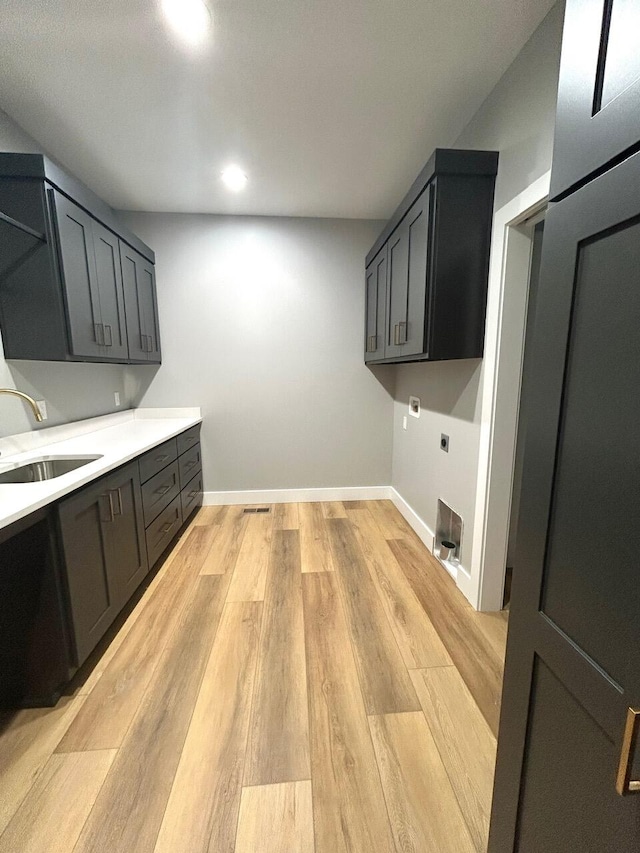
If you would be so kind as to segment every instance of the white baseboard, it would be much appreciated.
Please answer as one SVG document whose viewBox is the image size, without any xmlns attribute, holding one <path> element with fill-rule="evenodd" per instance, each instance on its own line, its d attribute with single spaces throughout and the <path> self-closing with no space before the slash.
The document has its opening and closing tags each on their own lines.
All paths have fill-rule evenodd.
<svg viewBox="0 0 640 853">
<path fill-rule="evenodd" d="M 379 500 L 391 498 L 392 489 L 388 486 L 315 488 L 307 489 L 259 490 L 211 492 L 203 492 L 203 505 L 207 506 L 230 505 L 248 505 L 274 503 L 305 502 L 355 500 Z"/>
<path fill-rule="evenodd" d="M 413 509 L 396 490 L 392 486 L 390 498 L 398 510 L 402 515 L 431 553 L 435 555 L 435 534 Z M 448 562 L 439 560 L 440 563 L 453 578 L 457 581 L 457 566 Z"/>
</svg>

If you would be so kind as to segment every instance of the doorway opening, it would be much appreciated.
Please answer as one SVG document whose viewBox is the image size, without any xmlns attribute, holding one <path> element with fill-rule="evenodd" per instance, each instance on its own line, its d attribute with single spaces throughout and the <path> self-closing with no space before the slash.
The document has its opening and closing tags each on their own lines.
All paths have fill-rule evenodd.
<svg viewBox="0 0 640 853">
<path fill-rule="evenodd" d="M 471 574 L 458 580 L 458 585 L 469 601 L 480 611 L 500 611 L 510 601 L 510 579 L 517 568 L 514 557 L 517 529 L 522 461 L 522 438 L 526 429 L 526 375 L 523 387 L 523 374 L 525 345 L 533 324 L 544 219 L 548 199 L 550 172 L 542 176 L 494 214 L 487 312 L 485 355 L 483 366 L 479 457 Z"/>
<path fill-rule="evenodd" d="M 511 588 L 514 570 L 517 570 L 517 553 L 516 549 L 521 495 L 524 450 L 528 413 L 528 366 L 530 362 L 530 349 L 532 340 L 538 288 L 546 207 L 520 226 L 526 230 L 531 230 L 531 254 L 522 364 L 521 382 L 518 408 L 516 442 L 511 493 L 505 575 L 503 598 L 503 609 L 509 609 L 511 598 Z"/>
</svg>

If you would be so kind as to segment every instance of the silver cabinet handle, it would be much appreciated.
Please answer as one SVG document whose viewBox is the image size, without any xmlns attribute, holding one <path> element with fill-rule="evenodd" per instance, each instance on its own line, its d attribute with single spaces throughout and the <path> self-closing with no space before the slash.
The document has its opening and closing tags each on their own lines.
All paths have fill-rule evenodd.
<svg viewBox="0 0 640 853">
<path fill-rule="evenodd" d="M 123 515 L 123 504 L 121 490 L 119 486 L 115 491 L 117 496 L 118 502 L 118 511 L 114 515 Z"/>
<path fill-rule="evenodd" d="M 101 518 L 106 523 L 110 523 L 114 521 L 114 509 L 112 497 L 112 492 L 108 492 L 105 494 L 101 495 L 101 499 L 107 499 L 109 514 L 107 518 Z"/>
<path fill-rule="evenodd" d="M 104 331 L 107 332 L 108 330 L 108 341 L 106 341 L 105 345 L 108 346 L 112 346 L 113 344 L 113 340 L 112 329 L 111 325 L 105 323 L 104 327 Z"/>
<path fill-rule="evenodd" d="M 176 518 L 173 522 L 165 524 L 161 530 L 160 533 L 164 534 L 168 533 L 175 524 L 177 520 L 177 516 Z"/>
<path fill-rule="evenodd" d="M 402 321 L 394 325 L 394 345 L 399 346 L 403 345 L 407 343 L 407 321 Z"/>
<path fill-rule="evenodd" d="M 103 324 L 99 323 L 94 323 L 94 337 L 97 344 L 101 346 L 105 346 L 105 342 L 104 329 Z"/>
<path fill-rule="evenodd" d="M 367 342 L 367 352 L 375 352 L 377 349 L 377 335 L 369 335 Z"/>
<path fill-rule="evenodd" d="M 164 454 L 155 457 L 155 461 L 160 462 L 164 461 L 170 458 L 168 454 Z"/>
<path fill-rule="evenodd" d="M 173 484 L 154 490 L 154 493 L 160 496 L 164 496 L 166 494 L 173 488 Z"/>
<path fill-rule="evenodd" d="M 191 461 L 185 465 L 185 470 L 189 470 L 195 466 L 196 465 L 197 465 L 199 460 L 196 459 Z"/>
<path fill-rule="evenodd" d="M 146 352 L 146 337 L 141 331 L 140 336 L 140 347 L 141 351 Z"/>
</svg>

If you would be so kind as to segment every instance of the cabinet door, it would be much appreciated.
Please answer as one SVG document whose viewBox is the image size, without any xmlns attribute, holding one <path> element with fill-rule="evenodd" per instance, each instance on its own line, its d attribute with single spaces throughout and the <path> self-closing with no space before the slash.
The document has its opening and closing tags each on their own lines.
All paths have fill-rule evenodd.
<svg viewBox="0 0 640 853">
<path fill-rule="evenodd" d="M 389 259 L 388 286 L 388 319 L 385 358 L 423 354 L 425 346 L 425 313 L 427 292 L 429 195 L 430 189 L 423 192 L 410 209 L 389 241 L 388 255 Z"/>
<path fill-rule="evenodd" d="M 428 228 L 430 187 L 418 199 L 406 215 L 408 238 L 407 244 L 408 260 L 407 308 L 405 331 L 405 342 L 402 349 L 403 355 L 413 355 L 425 352 L 425 314 L 427 303 L 428 277 Z"/>
<path fill-rule="evenodd" d="M 78 666 L 84 661 L 117 615 L 117 591 L 110 576 L 111 557 L 108 542 L 111 517 L 108 492 L 104 482 L 99 482 L 64 500 L 59 506 L 59 516 L 77 661 Z"/>
<path fill-rule="evenodd" d="M 92 228 L 101 313 L 101 324 L 102 324 L 106 358 L 125 362 L 128 357 L 128 347 L 125 318 L 124 299 L 118 241 L 118 237 L 95 220 L 92 220 Z"/>
<path fill-rule="evenodd" d="M 635 0 L 567 0 L 561 59 L 551 187 L 551 197 L 556 198 L 640 142 L 640 4 Z"/>
<path fill-rule="evenodd" d="M 57 229 L 59 257 L 69 328 L 71 354 L 78 357 L 91 357 L 103 359 L 105 355 L 104 330 L 101 324 L 101 310 L 92 231 L 92 218 L 74 203 L 55 190 L 52 194 Z"/>
<path fill-rule="evenodd" d="M 637 390 L 640 373 L 640 155 L 636 155 L 550 208 L 546 221 L 531 354 L 528 365 L 527 426 L 514 581 L 489 851 L 542 851 L 546 853 L 636 853 L 640 848 L 640 796 L 621 796 L 616 783 L 620 766 L 634 780 L 640 780 L 640 745 L 623 737 L 629 708 L 640 711 L 640 526 L 637 519 L 640 502 L 640 397 Z"/>
<path fill-rule="evenodd" d="M 144 330 L 148 342 L 147 361 L 154 363 L 161 363 L 160 337 L 158 316 L 155 271 L 154 265 L 142 256 L 139 271 L 138 284 L 141 294 L 140 298 L 144 315 Z"/>
<path fill-rule="evenodd" d="M 110 520 L 107 540 L 109 557 L 108 562 L 108 574 L 110 586 L 114 591 L 118 611 L 125 605 L 148 572 L 148 566 L 144 528 L 139 470 L 137 461 L 110 476 L 105 484 L 108 495 Z"/>
<path fill-rule="evenodd" d="M 145 362 L 160 363 L 160 342 L 155 283 L 155 272 L 153 264 L 125 243 L 120 240 L 120 250 L 125 300 L 130 360 Z"/>
<path fill-rule="evenodd" d="M 404 343 L 406 336 L 407 311 L 408 275 L 408 239 L 407 222 L 406 217 L 390 237 L 387 246 L 387 261 L 388 265 L 387 278 L 387 306 L 385 330 L 385 358 L 390 358 L 402 355 Z"/>
<path fill-rule="evenodd" d="M 365 362 L 379 359 L 384 357 L 384 337 L 386 302 L 387 272 L 387 246 L 385 245 L 366 270 L 366 302 L 365 315 L 366 319 L 365 334 Z"/>
</svg>

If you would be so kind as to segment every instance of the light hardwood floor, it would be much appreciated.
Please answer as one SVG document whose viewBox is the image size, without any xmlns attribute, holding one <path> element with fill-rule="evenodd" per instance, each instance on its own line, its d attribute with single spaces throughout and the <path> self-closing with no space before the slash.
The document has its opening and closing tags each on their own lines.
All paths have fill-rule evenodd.
<svg viewBox="0 0 640 853">
<path fill-rule="evenodd" d="M 5 715 L 0 724 L 0 853 L 295 853 L 485 853 L 507 625 L 505 614 L 476 614 L 389 501 L 274 505 L 269 514 L 245 514 L 242 507 L 208 507 L 199 511 L 126 620 L 74 681 L 71 691 L 52 709 L 25 710 Z"/>
</svg>

